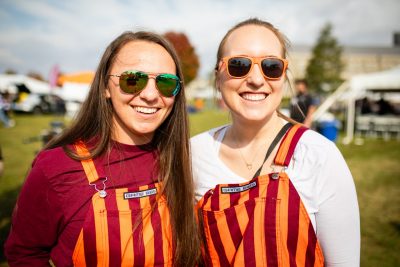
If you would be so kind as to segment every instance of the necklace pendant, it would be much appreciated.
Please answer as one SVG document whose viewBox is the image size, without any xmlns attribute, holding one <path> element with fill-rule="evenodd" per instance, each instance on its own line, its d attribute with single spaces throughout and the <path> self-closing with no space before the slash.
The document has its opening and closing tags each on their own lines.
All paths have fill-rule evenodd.
<svg viewBox="0 0 400 267">
<path fill-rule="evenodd" d="M 107 196 L 107 192 L 104 190 L 99 190 L 98 193 L 99 191 L 99 195 L 101 198 L 105 198 Z"/>
<path fill-rule="evenodd" d="M 246 165 L 249 171 L 250 170 L 252 169 L 252 164 L 246 163 Z"/>
</svg>

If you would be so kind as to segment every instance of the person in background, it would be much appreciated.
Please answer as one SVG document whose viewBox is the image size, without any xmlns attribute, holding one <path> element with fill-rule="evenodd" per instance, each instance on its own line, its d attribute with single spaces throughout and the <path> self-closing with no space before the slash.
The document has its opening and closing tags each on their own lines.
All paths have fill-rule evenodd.
<svg viewBox="0 0 400 267">
<path fill-rule="evenodd" d="M 5 245 L 5 254 L 10 266 L 50 266 L 49 260 L 57 266 L 196 266 L 200 251 L 197 225 L 193 208 L 193 185 L 189 155 L 189 134 L 182 72 L 176 52 L 164 38 L 151 32 L 132 32 L 128 31 L 117 37 L 106 49 L 101 59 L 88 95 L 75 121 L 59 136 L 51 140 L 36 158 L 20 193 L 12 219 L 12 227 Z"/>
<path fill-rule="evenodd" d="M 385 99 L 383 95 L 384 94 L 381 94 L 380 99 L 376 102 L 378 109 L 378 115 L 390 115 L 395 113 L 394 110 L 394 109 L 390 102 Z"/>
<path fill-rule="evenodd" d="M 296 96 L 291 98 L 290 105 L 290 117 L 294 120 L 303 124 L 307 127 L 311 127 L 312 123 L 312 116 L 315 111 L 317 107 L 317 101 L 313 97 L 308 91 L 308 85 L 306 80 L 302 79 L 295 80 L 295 84 Z"/>
<path fill-rule="evenodd" d="M 15 125 L 15 124 L 14 120 L 10 119 L 9 115 L 10 107 L 11 109 L 11 104 L 9 101 L 9 93 L 7 92 L 0 94 L 0 121 L 4 124 L 2 125 L 6 128 L 14 127 Z"/>
<path fill-rule="evenodd" d="M 360 229 L 358 204 L 354 181 L 345 161 L 335 144 L 318 133 L 294 122 L 280 113 L 279 108 L 287 80 L 286 71 L 289 64 L 287 57 L 287 40 L 281 32 L 268 22 L 253 18 L 241 22 L 229 30 L 219 45 L 215 69 L 216 80 L 215 84 L 231 114 L 232 123 L 207 131 L 191 138 L 193 174 L 195 182 L 199 225 L 202 230 L 204 246 L 204 258 L 208 266 L 329 266 L 341 267 L 359 266 L 360 248 Z"/>
<path fill-rule="evenodd" d="M 361 99 L 356 100 L 355 102 L 356 110 L 356 114 L 364 115 L 365 114 L 370 114 L 373 112 L 372 107 L 372 103 L 370 99 L 366 96 Z"/>
</svg>

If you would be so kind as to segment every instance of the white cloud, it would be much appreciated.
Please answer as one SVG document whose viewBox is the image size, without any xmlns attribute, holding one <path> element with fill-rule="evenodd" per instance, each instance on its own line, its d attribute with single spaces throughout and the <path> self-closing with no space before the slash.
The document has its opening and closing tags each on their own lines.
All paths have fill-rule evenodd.
<svg viewBox="0 0 400 267">
<path fill-rule="evenodd" d="M 12 54 L 9 50 L 1 49 L 0 50 L 0 58 L 5 61 L 10 63 L 10 65 L 17 65 L 22 64 L 25 62 L 22 60 L 18 57 Z"/>
</svg>

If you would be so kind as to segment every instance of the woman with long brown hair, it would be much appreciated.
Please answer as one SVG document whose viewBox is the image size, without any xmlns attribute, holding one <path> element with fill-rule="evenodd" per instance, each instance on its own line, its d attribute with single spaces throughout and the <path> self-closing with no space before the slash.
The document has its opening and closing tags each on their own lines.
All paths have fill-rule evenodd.
<svg viewBox="0 0 400 267">
<path fill-rule="evenodd" d="M 181 67 L 174 49 L 162 36 L 149 32 L 125 32 L 116 38 L 105 50 L 98 67 L 87 98 L 72 125 L 57 138 L 51 141 L 37 157 L 22 189 L 13 215 L 11 232 L 5 246 L 6 255 L 10 266 L 47 266 L 50 260 L 57 266 L 193 266 L 197 264 L 200 249 L 197 228 L 193 208 L 193 189 L 189 156 L 189 138 L 185 96 Z"/>
</svg>

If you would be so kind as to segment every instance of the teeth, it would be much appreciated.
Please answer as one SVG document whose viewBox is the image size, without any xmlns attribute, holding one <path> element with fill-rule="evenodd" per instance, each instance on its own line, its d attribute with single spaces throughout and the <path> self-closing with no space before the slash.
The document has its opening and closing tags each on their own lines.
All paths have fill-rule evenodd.
<svg viewBox="0 0 400 267">
<path fill-rule="evenodd" d="M 157 108 L 141 107 L 134 107 L 134 109 L 138 112 L 148 114 L 152 114 L 156 112 L 157 110 Z"/>
<path fill-rule="evenodd" d="M 267 96 L 267 94 L 261 93 L 246 93 L 242 94 L 242 97 L 247 100 L 256 101 L 262 100 L 266 98 Z"/>
</svg>

